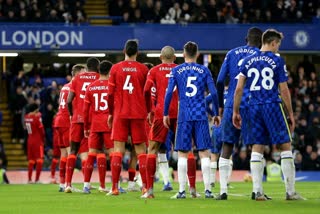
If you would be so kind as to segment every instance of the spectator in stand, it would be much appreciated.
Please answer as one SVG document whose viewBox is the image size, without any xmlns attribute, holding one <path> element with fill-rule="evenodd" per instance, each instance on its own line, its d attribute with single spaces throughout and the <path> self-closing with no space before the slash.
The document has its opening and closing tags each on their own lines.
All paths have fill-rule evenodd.
<svg viewBox="0 0 320 214">
<path fill-rule="evenodd" d="M 156 21 L 154 20 L 155 16 L 154 5 L 153 0 L 146 0 L 145 4 L 142 5 L 141 10 L 143 20 L 147 23 L 153 23 Z"/>
<path fill-rule="evenodd" d="M 209 2 L 206 7 L 208 22 L 211 23 L 217 23 L 219 22 L 218 17 L 218 10 L 219 10 L 216 3 L 216 0 L 209 0 Z"/>
<path fill-rule="evenodd" d="M 165 11 L 162 5 L 162 2 L 159 0 L 158 0 L 155 2 L 154 13 L 154 22 L 156 23 L 160 23 L 160 20 L 164 17 L 166 12 Z"/>
</svg>

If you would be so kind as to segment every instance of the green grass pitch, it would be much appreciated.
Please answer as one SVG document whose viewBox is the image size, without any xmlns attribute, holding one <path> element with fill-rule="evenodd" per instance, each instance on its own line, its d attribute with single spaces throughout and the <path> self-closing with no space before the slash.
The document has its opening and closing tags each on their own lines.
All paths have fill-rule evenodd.
<svg viewBox="0 0 320 214">
<path fill-rule="evenodd" d="M 228 201 L 218 201 L 211 199 L 204 199 L 202 194 L 202 198 L 194 199 L 189 198 L 182 200 L 169 199 L 177 191 L 167 192 L 161 192 L 162 184 L 156 184 L 155 199 L 140 199 L 140 192 L 133 192 L 116 196 L 107 196 L 94 190 L 88 195 L 81 193 L 73 193 L 69 194 L 63 193 L 58 193 L 58 185 L 0 185 L 0 213 L 59 213 L 91 213 L 95 214 L 100 213 L 128 213 L 151 214 L 161 213 L 162 214 L 186 214 L 193 213 L 197 214 L 206 213 L 215 213 L 219 214 L 223 213 L 238 214 L 257 214 L 261 213 L 276 214 L 288 213 L 292 214 L 301 213 L 305 214 L 320 213 L 320 182 L 296 182 L 297 191 L 304 197 L 308 199 L 304 201 L 284 201 L 284 184 L 280 183 L 264 183 L 264 188 L 266 193 L 273 198 L 273 200 L 260 202 L 250 200 L 251 190 L 251 183 L 232 183 L 233 188 L 229 190 L 229 196 Z M 202 183 L 197 183 L 198 192 L 202 193 L 203 188 Z M 81 188 L 82 184 L 76 184 L 76 188 Z M 174 183 L 174 189 L 177 190 L 178 186 Z M 219 187 L 213 189 L 216 194 Z M 126 188 L 126 183 L 122 185 Z"/>
</svg>

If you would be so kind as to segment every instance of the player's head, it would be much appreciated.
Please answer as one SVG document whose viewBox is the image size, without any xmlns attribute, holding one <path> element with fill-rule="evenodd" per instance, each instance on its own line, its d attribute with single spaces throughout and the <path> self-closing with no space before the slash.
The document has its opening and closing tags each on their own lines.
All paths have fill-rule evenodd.
<svg viewBox="0 0 320 214">
<path fill-rule="evenodd" d="M 174 62 L 176 58 L 175 55 L 175 49 L 173 47 L 169 46 L 166 46 L 162 48 L 160 58 L 162 62 Z"/>
<path fill-rule="evenodd" d="M 271 51 L 275 53 L 277 53 L 281 44 L 281 40 L 283 39 L 283 34 L 274 29 L 269 29 L 265 31 L 262 36 L 262 45 L 268 47 L 269 51 Z"/>
<path fill-rule="evenodd" d="M 142 64 L 146 65 L 149 70 L 153 67 L 154 67 L 154 64 L 153 64 L 149 62 L 146 62 Z"/>
<path fill-rule="evenodd" d="M 253 46 L 260 48 L 261 47 L 261 43 L 263 31 L 259 28 L 255 27 L 253 27 L 248 30 L 246 38 L 246 43 L 247 41 L 248 45 Z"/>
<path fill-rule="evenodd" d="M 137 55 L 138 51 L 138 40 L 134 39 L 129 39 L 131 40 L 127 40 L 127 41 L 124 48 L 124 53 L 129 57 L 133 57 L 131 56 Z"/>
<path fill-rule="evenodd" d="M 83 72 L 87 69 L 86 68 L 85 66 L 80 64 L 77 64 L 72 67 L 72 72 L 71 70 L 72 77 L 75 77 L 78 73 Z"/>
<path fill-rule="evenodd" d="M 34 104 L 30 104 L 27 109 L 28 113 L 37 112 L 39 110 L 39 106 L 37 104 L 33 103 Z"/>
<path fill-rule="evenodd" d="M 97 58 L 91 57 L 93 58 L 88 58 L 86 64 L 89 71 L 92 71 L 99 72 L 99 68 L 100 62 Z"/>
<path fill-rule="evenodd" d="M 108 75 L 113 64 L 109 61 L 107 60 L 103 60 L 100 64 L 99 73 L 102 75 Z"/>
<path fill-rule="evenodd" d="M 196 59 L 198 55 L 198 45 L 194 42 L 190 41 L 185 44 L 183 50 L 184 48 L 184 53 L 183 53 L 185 58 L 194 59 Z"/>
</svg>

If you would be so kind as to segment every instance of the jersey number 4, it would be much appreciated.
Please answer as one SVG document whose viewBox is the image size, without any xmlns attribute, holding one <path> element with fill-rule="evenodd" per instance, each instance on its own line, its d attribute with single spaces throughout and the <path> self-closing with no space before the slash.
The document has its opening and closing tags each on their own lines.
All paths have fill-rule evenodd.
<svg viewBox="0 0 320 214">
<path fill-rule="evenodd" d="M 197 93 L 197 89 L 196 85 L 191 82 L 194 81 L 198 78 L 196 77 L 188 77 L 187 82 L 186 88 L 187 86 L 187 88 L 191 88 L 192 90 L 192 92 L 188 92 L 184 93 L 187 95 L 185 96 L 191 97 L 195 96 Z"/>
<path fill-rule="evenodd" d="M 248 77 L 252 77 L 254 74 L 254 78 L 252 82 L 250 87 L 250 91 L 256 91 L 261 90 L 261 87 L 262 86 L 265 90 L 270 90 L 272 89 L 274 85 L 274 81 L 273 79 L 274 73 L 272 69 L 268 67 L 266 67 L 262 69 L 261 74 L 262 79 L 261 81 L 261 85 L 260 87 L 259 85 L 257 85 L 260 77 L 260 73 L 258 69 L 254 68 L 250 68 L 247 73 Z"/>
<path fill-rule="evenodd" d="M 128 90 L 130 95 L 131 94 L 132 94 L 134 89 L 133 85 L 130 81 L 131 75 L 127 75 L 126 78 L 125 82 L 123 86 L 123 90 Z"/>
</svg>

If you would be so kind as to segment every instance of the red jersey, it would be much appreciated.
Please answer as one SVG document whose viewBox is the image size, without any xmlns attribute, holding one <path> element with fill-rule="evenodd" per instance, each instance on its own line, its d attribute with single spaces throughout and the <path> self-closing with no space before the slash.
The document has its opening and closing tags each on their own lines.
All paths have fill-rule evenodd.
<svg viewBox="0 0 320 214">
<path fill-rule="evenodd" d="M 168 80 L 170 75 L 171 69 L 177 66 L 176 64 L 172 63 L 162 63 L 152 68 L 149 72 L 144 90 L 146 91 L 144 92 L 150 92 L 152 96 L 156 100 L 152 103 L 155 103 L 155 114 L 154 118 L 157 119 L 163 119 L 164 105 L 164 101 L 167 88 L 168 84 Z M 177 90 L 174 90 L 174 92 L 172 98 L 171 105 L 170 103 L 169 116 L 171 118 L 177 118 L 178 108 L 178 95 Z"/>
<path fill-rule="evenodd" d="M 70 127 L 70 121 L 69 114 L 67 106 L 67 99 L 69 92 L 71 83 L 68 83 L 64 85 L 60 91 L 59 101 L 59 105 L 58 112 L 56 115 L 54 122 L 54 127 Z"/>
<path fill-rule="evenodd" d="M 96 80 L 87 87 L 85 96 L 84 105 L 84 124 L 85 130 L 89 130 L 90 129 L 91 132 L 111 132 L 111 129 L 109 128 L 107 123 L 109 114 L 108 107 L 108 80 Z M 89 128 L 90 121 L 91 121 L 91 127 Z M 89 115 L 91 115 L 91 120 L 90 120 Z"/>
<path fill-rule="evenodd" d="M 110 102 L 110 110 L 112 113 L 114 103 L 114 113 L 121 118 L 130 119 L 145 119 L 147 115 L 147 110 L 146 101 L 144 95 L 144 86 L 147 78 L 148 68 L 144 64 L 134 61 L 122 61 L 112 66 L 110 73 L 109 84 L 109 94 L 114 97 L 114 102 Z"/>
<path fill-rule="evenodd" d="M 74 94 L 75 92 L 75 97 L 73 103 L 73 112 L 72 123 L 82 123 L 84 122 L 83 115 L 83 107 L 86 89 L 90 84 L 91 83 L 96 80 L 99 79 L 99 73 L 93 72 L 82 72 L 75 76 L 71 84 L 70 89 Z"/>
<path fill-rule="evenodd" d="M 44 142 L 44 129 L 41 118 L 41 113 L 29 113 L 27 114 L 26 114 L 24 119 L 28 134 L 28 143 L 35 144 L 43 144 Z"/>
</svg>

